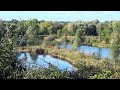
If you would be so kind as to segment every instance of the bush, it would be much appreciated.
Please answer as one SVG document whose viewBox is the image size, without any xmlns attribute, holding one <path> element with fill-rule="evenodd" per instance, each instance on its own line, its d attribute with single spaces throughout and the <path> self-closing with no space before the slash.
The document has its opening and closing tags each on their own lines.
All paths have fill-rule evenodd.
<svg viewBox="0 0 120 90">
<path fill-rule="evenodd" d="M 80 61 L 77 65 L 78 71 L 77 71 L 79 78 L 82 78 L 87 79 L 91 76 L 96 75 L 94 74 L 99 73 L 99 68 L 98 68 L 94 66 L 88 65 L 90 66 L 86 65 L 86 63 L 81 61 L 81 63 Z"/>
<path fill-rule="evenodd" d="M 31 70 L 27 71 L 26 72 L 24 76 L 24 79 L 62 79 L 73 78 L 71 77 L 70 76 L 69 71 L 66 70 L 62 71 L 58 69 L 59 68 L 52 66 L 54 67 L 46 68 L 40 68 L 36 70 L 29 69 Z M 72 76 L 72 75 L 71 74 L 71 76 Z"/>
<path fill-rule="evenodd" d="M 92 79 L 109 79 L 110 77 L 113 73 L 111 70 L 103 69 L 102 71 L 97 74 L 94 74 L 96 75 L 89 77 Z"/>
<path fill-rule="evenodd" d="M 41 55 L 45 54 L 45 50 L 41 48 L 40 49 L 36 49 L 35 52 L 36 55 L 39 55 L 37 54 Z"/>
<path fill-rule="evenodd" d="M 54 35 L 48 35 L 50 36 L 44 38 L 48 41 L 51 41 L 55 40 L 56 36 Z"/>
<path fill-rule="evenodd" d="M 21 78 L 23 74 L 22 71 L 24 70 L 22 66 L 21 66 L 19 62 L 17 62 L 17 55 L 15 51 L 15 46 L 16 46 L 14 42 L 15 40 L 15 38 L 10 35 L 7 34 L 7 32 L 3 34 L 5 34 L 5 37 L 2 37 L 1 41 L 0 39 L 0 78 L 4 79 L 8 79 L 15 78 L 13 79 L 17 78 Z M 11 33 L 10 30 L 9 32 Z M 19 66 L 21 67 L 18 67 Z"/>
</svg>

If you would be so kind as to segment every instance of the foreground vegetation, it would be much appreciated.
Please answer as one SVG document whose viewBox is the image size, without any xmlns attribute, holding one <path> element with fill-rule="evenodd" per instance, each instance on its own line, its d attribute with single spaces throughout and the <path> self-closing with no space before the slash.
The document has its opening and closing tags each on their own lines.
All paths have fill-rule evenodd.
<svg viewBox="0 0 120 90">
<path fill-rule="evenodd" d="M 95 60 L 99 58 L 98 57 L 90 56 L 92 55 L 87 55 L 81 52 L 73 50 L 59 49 L 55 47 L 51 48 L 53 47 L 50 48 L 44 47 L 49 51 L 47 52 L 53 56 L 63 59 L 65 59 L 69 62 L 73 64 L 74 66 L 78 68 L 78 71 L 76 73 L 79 77 L 77 78 L 90 78 L 103 79 L 101 78 L 105 79 L 112 78 L 110 79 L 115 78 L 120 78 L 119 74 L 120 66 L 119 64 L 115 64 L 111 61 L 110 61 L 107 59 L 103 59 Z M 65 52 L 67 53 L 64 53 Z"/>
</svg>

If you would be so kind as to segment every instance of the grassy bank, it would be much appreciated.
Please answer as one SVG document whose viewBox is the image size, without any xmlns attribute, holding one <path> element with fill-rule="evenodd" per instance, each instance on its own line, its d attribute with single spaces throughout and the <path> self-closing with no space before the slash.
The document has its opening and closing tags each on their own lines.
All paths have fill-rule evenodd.
<svg viewBox="0 0 120 90">
<path fill-rule="evenodd" d="M 53 56 L 58 57 L 62 59 L 66 59 L 67 61 L 72 63 L 72 64 L 78 68 L 77 74 L 79 78 L 84 78 L 99 79 L 113 79 L 120 78 L 120 68 L 119 64 L 114 64 L 113 62 L 106 60 L 102 60 L 104 59 L 97 60 L 91 56 L 90 55 L 86 55 L 78 51 L 63 49 L 59 49 L 55 47 L 50 47 L 52 48 L 46 47 L 44 48 L 49 52 L 47 53 Z"/>
<path fill-rule="evenodd" d="M 109 44 L 98 43 L 94 43 L 91 45 L 95 47 L 106 48 L 110 48 L 112 46 Z"/>
<path fill-rule="evenodd" d="M 49 47 L 51 48 L 47 47 L 44 47 L 45 51 L 46 49 L 48 53 L 49 54 L 55 57 L 59 57 L 58 58 L 67 60 L 67 61 L 72 63 L 73 65 L 77 65 L 78 63 L 78 62 L 82 61 L 80 62 L 85 62 L 87 64 L 91 65 L 95 65 L 100 63 L 104 61 L 103 59 L 99 60 L 96 60 L 93 56 L 88 54 L 84 54 L 83 52 L 72 50 L 68 50 L 64 48 L 60 49 L 59 49 L 56 47 Z"/>
<path fill-rule="evenodd" d="M 63 60 L 65 60 L 69 62 L 74 65 L 77 69 L 77 71 L 75 72 L 70 72 L 72 73 L 65 71 L 61 71 L 56 68 L 41 69 L 37 70 L 36 71 L 32 70 L 27 71 L 24 75 L 25 75 L 24 78 L 36 78 L 41 79 L 39 78 L 46 79 L 57 79 L 55 78 L 63 79 L 67 78 L 72 79 L 74 78 L 79 79 L 84 79 L 82 78 L 89 79 L 120 79 L 120 65 L 118 64 L 114 64 L 113 62 L 106 60 L 103 59 L 97 60 L 92 56 L 87 54 L 85 54 L 81 52 L 73 50 L 69 50 L 64 48 L 60 49 L 56 47 L 52 46 L 48 46 L 44 47 L 40 47 L 42 48 L 46 51 L 44 52 L 54 57 L 59 58 Z"/>
</svg>

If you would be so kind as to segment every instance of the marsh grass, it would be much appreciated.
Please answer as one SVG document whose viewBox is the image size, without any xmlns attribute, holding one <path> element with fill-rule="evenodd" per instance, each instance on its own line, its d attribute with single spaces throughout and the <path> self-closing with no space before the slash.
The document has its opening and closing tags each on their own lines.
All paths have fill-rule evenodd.
<svg viewBox="0 0 120 90">
<path fill-rule="evenodd" d="M 62 58 L 67 60 L 67 61 L 72 63 L 74 66 L 78 68 L 79 69 L 75 72 L 74 73 L 75 76 L 78 76 L 75 78 L 82 78 L 80 79 L 84 78 L 82 79 L 86 78 L 85 79 L 91 78 L 89 79 L 107 79 L 120 78 L 120 73 L 119 75 L 120 70 L 120 66 L 119 64 L 115 64 L 111 61 L 107 59 L 103 59 L 95 60 L 97 59 L 91 56 L 92 55 L 87 55 L 81 52 L 73 50 L 69 50 L 62 48 L 64 49 L 57 49 L 57 47 L 52 47 L 54 48 L 47 48 L 45 49 L 49 52 L 48 53 L 54 56 L 55 55 L 59 57 L 57 58 Z"/>
</svg>

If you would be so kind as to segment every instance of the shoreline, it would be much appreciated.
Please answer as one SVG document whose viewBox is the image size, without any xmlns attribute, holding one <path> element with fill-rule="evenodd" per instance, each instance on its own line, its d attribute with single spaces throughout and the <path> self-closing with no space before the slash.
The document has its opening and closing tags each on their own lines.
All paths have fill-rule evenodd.
<svg viewBox="0 0 120 90">
<path fill-rule="evenodd" d="M 74 50 L 67 50 L 67 49 L 58 49 L 57 47 L 52 47 L 52 48 L 49 48 L 49 47 L 43 47 L 45 50 L 47 50 L 47 54 L 48 54 L 56 58 L 61 59 L 66 61 L 73 65 L 73 66 L 76 66 L 78 64 L 79 61 L 82 61 L 82 60 L 85 61 L 85 59 L 94 59 L 95 60 L 92 56 L 92 55 L 89 54 L 85 54 L 79 51 L 74 51 Z M 71 53 L 72 56 L 70 57 L 70 55 L 69 55 Z M 74 54 L 73 56 L 72 54 Z M 66 53 L 65 52 L 66 51 Z M 61 52 L 61 53 L 60 53 Z M 68 52 L 69 52 L 69 53 Z M 97 60 L 96 61 L 97 61 Z"/>
</svg>

